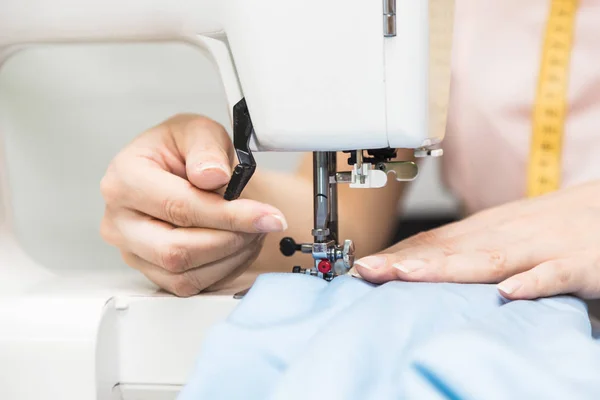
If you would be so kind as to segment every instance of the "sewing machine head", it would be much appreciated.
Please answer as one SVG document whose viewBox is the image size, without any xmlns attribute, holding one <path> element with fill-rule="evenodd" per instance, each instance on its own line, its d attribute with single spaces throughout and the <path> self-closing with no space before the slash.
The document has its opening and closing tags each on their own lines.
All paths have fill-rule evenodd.
<svg viewBox="0 0 600 400">
<path fill-rule="evenodd" d="M 344 183 L 356 188 L 380 187 L 386 184 L 389 171 L 399 180 L 414 180 L 418 168 L 410 161 L 392 162 L 396 148 L 416 149 L 415 156 L 441 155 L 441 150 L 433 148 L 443 140 L 449 81 L 450 47 L 438 40 L 450 40 L 452 25 L 451 7 L 443 0 L 399 2 L 395 1 L 331 0 L 279 1 L 275 0 L 188 0 L 173 2 L 169 0 L 91 1 L 56 0 L 51 2 L 32 0 L 25 5 L 17 0 L 3 3 L 0 9 L 0 52 L 0 62 L 13 50 L 26 45 L 54 42 L 128 41 L 178 39 L 194 44 L 207 51 L 218 66 L 227 96 L 234 128 L 234 143 L 240 161 L 225 196 L 231 201 L 239 196 L 255 169 L 252 151 L 314 151 L 315 187 L 313 244 L 297 245 L 289 238 L 282 242 L 282 252 L 289 255 L 296 249 L 312 254 L 315 263 L 309 268 L 295 267 L 294 271 L 330 278 L 345 273 L 352 267 L 354 250 L 350 240 L 339 244 L 337 233 L 336 186 Z M 337 173 L 334 155 L 339 151 L 347 151 L 353 168 L 351 173 Z"/>
</svg>

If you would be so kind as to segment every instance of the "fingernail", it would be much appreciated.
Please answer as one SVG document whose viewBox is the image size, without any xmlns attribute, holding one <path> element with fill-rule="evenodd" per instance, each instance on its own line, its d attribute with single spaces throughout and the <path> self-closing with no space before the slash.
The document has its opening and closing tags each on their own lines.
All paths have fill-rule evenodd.
<svg viewBox="0 0 600 400">
<path fill-rule="evenodd" d="M 511 279 L 497 285 L 497 288 L 502 292 L 507 294 L 511 294 L 518 290 L 522 285 L 523 284 L 519 281 L 515 279 Z"/>
<path fill-rule="evenodd" d="M 409 274 L 421 269 L 425 267 L 426 265 L 427 264 L 423 261 L 417 260 L 405 260 L 401 262 L 393 264 L 393 267 L 407 274 Z"/>
<path fill-rule="evenodd" d="M 374 270 L 379 269 L 385 266 L 386 262 L 386 258 L 385 257 L 377 256 L 370 256 L 365 258 L 364 258 L 357 261 L 356 260 L 354 264 L 361 266 L 368 269 Z"/>
<path fill-rule="evenodd" d="M 219 170 L 223 172 L 228 176 L 232 175 L 231 174 L 231 171 L 227 167 L 222 164 L 218 163 L 212 163 L 208 162 L 210 163 L 202 163 L 197 166 L 197 171 L 201 173 L 206 171 L 209 170 Z"/>
<path fill-rule="evenodd" d="M 254 224 L 256 229 L 262 232 L 279 232 L 287 230 L 288 226 L 285 218 L 279 215 L 272 214 L 263 216 L 256 220 Z"/>
<path fill-rule="evenodd" d="M 359 272 L 353 267 L 348 272 L 348 274 L 355 278 L 362 279 L 363 279 Z"/>
</svg>

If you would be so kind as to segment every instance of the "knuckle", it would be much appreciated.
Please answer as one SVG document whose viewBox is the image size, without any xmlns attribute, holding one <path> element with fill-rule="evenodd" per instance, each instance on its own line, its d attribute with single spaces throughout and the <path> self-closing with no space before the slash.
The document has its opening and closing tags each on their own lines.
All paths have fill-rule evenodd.
<svg viewBox="0 0 600 400">
<path fill-rule="evenodd" d="M 227 160 L 231 159 L 233 152 L 233 146 L 228 134 L 223 125 L 212 119 L 202 116 L 195 115 L 197 116 L 188 116 L 182 126 L 182 129 L 184 136 L 193 136 L 195 135 L 204 134 L 202 144 L 199 144 L 199 148 L 205 152 L 217 155 L 221 155 Z"/>
<path fill-rule="evenodd" d="M 544 284 L 539 274 L 533 272 L 528 274 L 530 282 L 532 288 L 535 293 L 542 293 L 542 292 L 544 288 Z"/>
<path fill-rule="evenodd" d="M 437 242 L 436 242 L 435 246 L 442 252 L 445 257 L 448 257 L 457 254 L 457 247 L 453 239 L 445 239 Z"/>
<path fill-rule="evenodd" d="M 191 134 L 195 133 L 199 131 L 206 131 L 206 130 L 217 133 L 225 132 L 224 127 L 220 124 L 212 119 L 208 118 L 204 116 L 196 115 L 187 115 L 185 120 L 184 131 L 187 134 Z"/>
<path fill-rule="evenodd" d="M 570 271 L 567 269 L 561 269 L 558 273 L 557 277 L 559 282 L 563 284 L 569 283 L 572 279 L 572 275 Z"/>
<path fill-rule="evenodd" d="M 187 274 L 176 274 L 171 277 L 167 288 L 164 288 L 173 294 L 178 297 L 188 297 L 196 295 L 200 292 L 192 282 L 189 278 Z"/>
<path fill-rule="evenodd" d="M 534 289 L 536 293 L 540 293 L 542 295 L 551 295 L 561 293 L 575 289 L 573 286 L 573 272 L 562 260 L 551 260 L 553 261 L 548 261 L 535 268 L 527 273 L 527 278 Z"/>
<path fill-rule="evenodd" d="M 557 261 L 551 262 L 551 272 L 554 277 L 555 281 L 561 284 L 561 286 L 571 282 L 573 275 L 571 269 L 566 266 L 562 261 Z"/>
<path fill-rule="evenodd" d="M 166 122 L 167 123 L 181 124 L 181 123 L 185 124 L 191 121 L 196 120 L 201 121 L 210 119 L 200 114 L 193 113 L 179 112 L 170 117 Z"/>
<path fill-rule="evenodd" d="M 173 127 L 177 125 L 177 130 L 181 132 L 185 136 L 192 136 L 209 132 L 210 134 L 209 138 L 214 138 L 214 135 L 221 135 L 228 136 L 224 126 L 212 119 L 203 115 L 188 113 L 180 113 L 167 120 L 167 126 Z"/>
<path fill-rule="evenodd" d="M 115 233 L 112 224 L 108 219 L 107 216 L 104 216 L 101 222 L 100 227 L 100 235 L 103 240 L 108 243 L 114 245 L 116 242 L 115 237 Z"/>
<path fill-rule="evenodd" d="M 100 191 L 103 198 L 106 204 L 112 204 L 116 203 L 120 196 L 119 186 L 116 181 L 108 171 L 103 177 L 100 182 Z"/>
<path fill-rule="evenodd" d="M 165 216 L 167 220 L 177 226 L 182 227 L 190 227 L 192 222 L 192 218 L 188 201 L 183 199 L 178 199 L 168 198 L 163 201 L 162 205 L 162 209 Z"/>
<path fill-rule="evenodd" d="M 201 123 L 200 121 L 208 120 L 208 118 L 202 115 L 193 113 L 188 113 L 182 112 L 180 113 L 176 113 L 159 125 L 159 127 L 168 129 L 177 128 L 178 130 L 185 129 L 191 121 L 196 121 L 197 124 Z"/>
<path fill-rule="evenodd" d="M 230 231 L 235 232 L 239 230 L 237 219 L 240 217 L 228 207 L 231 203 L 227 203 L 221 214 L 219 219 L 219 223 L 225 231 Z"/>
<path fill-rule="evenodd" d="M 134 258 L 133 254 L 126 251 L 120 251 L 120 254 L 121 258 L 128 266 L 133 267 L 134 261 L 133 263 L 133 258 Z"/>
<path fill-rule="evenodd" d="M 177 122 L 186 121 L 190 119 L 197 118 L 202 118 L 200 115 L 192 113 L 179 112 L 171 116 L 167 121 L 167 123 L 170 122 Z"/>
<path fill-rule="evenodd" d="M 174 245 L 169 245 L 162 250 L 159 255 L 159 259 L 162 267 L 170 272 L 176 273 L 184 271 L 192 267 L 190 252 L 185 248 L 180 246 Z"/>
<path fill-rule="evenodd" d="M 160 286 L 158 281 L 154 280 L 151 276 L 146 273 L 143 262 L 141 262 L 140 258 L 135 254 L 130 252 L 125 249 L 120 249 L 120 254 L 121 258 L 126 265 L 135 270 L 142 272 L 145 276 L 156 284 Z"/>
<path fill-rule="evenodd" d="M 489 264 L 491 268 L 492 278 L 497 279 L 501 279 L 505 278 L 508 271 L 507 264 L 507 259 L 506 252 L 500 249 L 492 249 L 486 251 L 489 260 Z"/>
</svg>

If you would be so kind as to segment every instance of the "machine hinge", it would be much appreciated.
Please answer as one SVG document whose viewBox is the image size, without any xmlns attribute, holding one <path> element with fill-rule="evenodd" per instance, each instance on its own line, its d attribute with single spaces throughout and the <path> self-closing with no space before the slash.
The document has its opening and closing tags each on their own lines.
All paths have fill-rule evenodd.
<svg viewBox="0 0 600 400">
<path fill-rule="evenodd" d="M 396 12 L 396 0 L 383 0 L 383 23 L 384 37 L 395 37 L 397 33 Z"/>
</svg>

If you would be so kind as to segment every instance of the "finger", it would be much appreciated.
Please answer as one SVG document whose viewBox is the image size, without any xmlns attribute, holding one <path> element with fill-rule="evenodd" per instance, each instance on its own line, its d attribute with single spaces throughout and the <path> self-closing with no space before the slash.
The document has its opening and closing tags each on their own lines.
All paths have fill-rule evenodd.
<svg viewBox="0 0 600 400">
<path fill-rule="evenodd" d="M 114 213 L 109 206 L 105 207 L 105 212 L 101 221 L 100 228 L 100 234 L 103 240 L 107 243 L 116 247 L 121 247 L 123 240 L 122 236 L 114 221 L 115 222 Z"/>
<path fill-rule="evenodd" d="M 204 291 L 210 288 L 212 290 L 223 282 L 227 282 L 231 279 L 235 279 L 255 261 L 260 253 L 264 236 L 260 235 L 255 245 L 250 245 L 238 252 L 233 254 L 228 257 L 195 269 L 185 272 L 193 282 L 195 286 Z"/>
<path fill-rule="evenodd" d="M 123 258 L 127 264 L 143 273 L 147 278 L 163 289 L 179 297 L 187 297 L 195 295 L 229 277 L 236 277 L 255 260 L 259 253 L 259 247 L 248 247 L 241 251 L 226 258 L 210 264 L 180 273 L 174 273 L 166 270 L 143 259 L 132 253 L 126 252 L 122 253 Z"/>
<path fill-rule="evenodd" d="M 189 297 L 198 294 L 200 291 L 185 275 L 172 273 L 145 260 L 130 252 L 122 252 L 122 258 L 129 266 L 139 271 L 151 281 L 162 289 L 180 297 Z"/>
<path fill-rule="evenodd" d="M 381 283 L 393 280 L 430 282 L 490 283 L 499 281 L 510 275 L 516 266 L 508 266 L 500 254 L 496 254 L 484 252 L 472 252 L 447 255 L 441 254 L 434 254 L 429 250 L 424 258 L 413 257 L 412 259 L 406 259 L 395 254 L 385 254 L 369 257 L 356 262 L 358 272 L 365 279 L 374 283 Z"/>
<path fill-rule="evenodd" d="M 585 262 L 585 260 L 569 259 L 560 259 L 552 260 L 542 263 L 530 270 L 511 277 L 498 284 L 498 289 L 503 296 L 511 300 L 526 299 L 534 299 L 563 294 L 568 294 L 580 292 L 584 295 L 593 295 L 587 288 L 591 288 L 590 281 L 593 281 L 596 291 L 598 278 L 593 274 L 585 275 L 590 270 L 581 262 Z"/>
<path fill-rule="evenodd" d="M 231 140 L 224 127 L 215 121 L 198 116 L 182 115 L 168 121 L 168 124 L 180 151 L 185 160 L 187 177 L 192 184 L 200 189 L 215 190 L 227 184 L 231 176 L 231 161 L 233 154 L 233 148 Z"/>
<path fill-rule="evenodd" d="M 515 274 L 531 268 L 535 265 L 535 260 L 539 259 L 545 255 L 544 249 L 535 247 L 531 242 L 517 240 L 513 238 L 508 239 L 499 233 L 486 232 L 475 235 L 463 235 L 450 239 L 439 240 L 435 245 L 417 246 L 401 250 L 395 253 L 381 254 L 365 258 L 357 261 L 357 270 L 364 279 L 376 283 L 381 283 L 394 280 L 440 282 L 485 283 L 497 283 Z"/>
<path fill-rule="evenodd" d="M 120 215 L 116 220 L 116 225 L 122 236 L 123 247 L 145 260 L 170 272 L 179 273 L 225 258 L 239 251 L 257 240 L 258 234 L 241 233 L 200 228 L 176 228 L 164 222 L 132 212 L 127 212 Z"/>
<path fill-rule="evenodd" d="M 266 237 L 265 235 L 261 235 L 258 239 L 256 246 L 253 252 L 249 252 L 248 260 L 247 258 L 244 263 L 238 266 L 235 270 L 231 272 L 224 278 L 205 288 L 203 292 L 215 292 L 221 290 L 229 285 L 246 271 L 259 256 Z"/>
<path fill-rule="evenodd" d="M 281 211 L 270 205 L 251 200 L 243 199 L 232 201 L 226 201 L 218 194 L 200 190 L 185 180 L 162 169 L 150 160 L 140 159 L 129 165 L 122 165 L 123 173 L 118 174 L 119 180 L 110 184 L 119 186 L 114 191 L 120 193 L 119 198 L 113 201 L 123 207 L 138 211 L 179 227 L 203 227 L 222 230 L 253 233 L 262 232 L 278 232 L 287 229 L 287 223 Z"/>
</svg>

